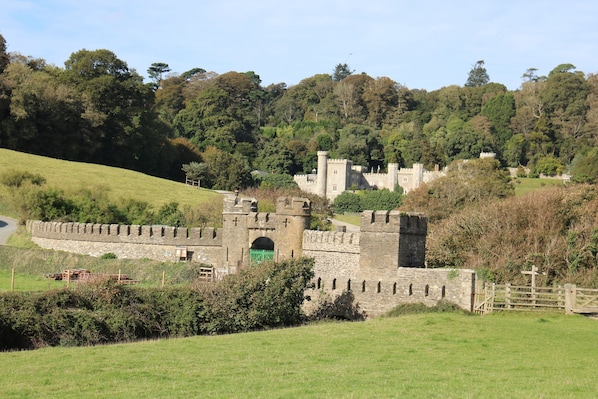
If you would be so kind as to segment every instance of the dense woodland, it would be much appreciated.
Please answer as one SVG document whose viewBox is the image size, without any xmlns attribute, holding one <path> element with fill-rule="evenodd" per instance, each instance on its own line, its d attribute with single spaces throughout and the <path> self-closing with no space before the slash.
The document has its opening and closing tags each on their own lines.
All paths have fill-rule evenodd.
<svg viewBox="0 0 598 399">
<path fill-rule="evenodd" d="M 148 67 L 149 82 L 109 50 L 81 50 L 74 52 L 62 67 L 48 64 L 42 59 L 7 51 L 7 41 L 0 35 L 0 147 L 53 157 L 123 167 L 177 180 L 184 179 L 181 164 L 198 162 L 204 165 L 203 186 L 226 189 L 249 186 L 252 182 L 250 171 L 256 169 L 282 174 L 309 172 L 316 167 L 316 150 L 328 150 L 333 158 L 350 158 L 353 162 L 373 169 L 393 161 L 409 168 L 413 162 L 422 162 L 427 168 L 442 167 L 457 159 L 476 158 L 482 150 L 495 152 L 503 166 L 527 166 L 536 174 L 572 173 L 579 181 L 593 181 L 598 175 L 598 75 L 583 73 L 570 64 L 558 65 L 544 77 L 534 68 L 523 71 L 521 88 L 513 92 L 491 80 L 482 60 L 473 65 L 463 86 L 448 86 L 430 92 L 406 87 L 387 77 L 372 77 L 365 73 L 355 74 L 347 64 L 337 64 L 331 71 L 305 78 L 299 84 L 289 87 L 284 83 L 262 86 L 259 75 L 254 71 L 217 73 L 198 67 L 180 74 L 172 73 L 167 63 L 157 62 Z"/>
</svg>

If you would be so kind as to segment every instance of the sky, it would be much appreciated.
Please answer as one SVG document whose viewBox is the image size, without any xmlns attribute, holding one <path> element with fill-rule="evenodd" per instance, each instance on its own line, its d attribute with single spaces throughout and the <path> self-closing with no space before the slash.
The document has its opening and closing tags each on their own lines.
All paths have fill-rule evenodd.
<svg viewBox="0 0 598 399">
<path fill-rule="evenodd" d="M 147 0 L 2 0 L 0 11 L 0 33 L 6 40 L 8 51 L 45 59 L 47 63 L 62 67 L 71 54 L 79 50 L 108 49 L 147 79 L 147 69 L 153 62 L 167 63 L 174 74 L 198 67 L 218 73 L 253 71 L 261 77 L 263 87 L 275 83 L 297 84 L 303 79 L 322 73 L 332 74 L 336 65 L 346 63 L 357 73 L 365 73 L 374 78 L 387 77 L 411 89 L 436 90 L 449 85 L 463 86 L 473 65 L 481 59 L 492 82 L 502 83 L 510 90 L 518 89 L 527 68 L 536 68 L 539 76 L 546 75 L 559 64 L 571 64 L 584 73 L 598 73 L 598 2 L 591 0 L 359 0 L 180 0 L 175 2 Z"/>
</svg>

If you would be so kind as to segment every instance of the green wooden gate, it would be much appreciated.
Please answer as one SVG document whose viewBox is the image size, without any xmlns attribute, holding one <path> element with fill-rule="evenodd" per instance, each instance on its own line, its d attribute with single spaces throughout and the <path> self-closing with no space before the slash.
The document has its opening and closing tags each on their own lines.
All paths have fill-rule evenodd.
<svg viewBox="0 0 598 399">
<path fill-rule="evenodd" d="M 258 249 L 250 249 L 250 264 L 252 265 L 256 265 L 264 261 L 272 260 L 274 256 L 274 251 L 272 250 Z"/>
</svg>

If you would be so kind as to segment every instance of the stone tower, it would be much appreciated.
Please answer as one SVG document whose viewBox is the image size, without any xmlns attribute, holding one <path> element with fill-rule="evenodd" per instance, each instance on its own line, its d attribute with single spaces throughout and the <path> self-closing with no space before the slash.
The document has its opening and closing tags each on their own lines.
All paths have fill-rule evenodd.
<svg viewBox="0 0 598 399">
<path fill-rule="evenodd" d="M 248 220 L 247 216 L 257 212 L 257 201 L 253 198 L 247 198 L 229 195 L 224 198 L 223 211 L 222 246 L 222 258 L 224 267 L 228 269 L 230 273 L 236 273 L 245 264 L 249 264 L 249 231 L 247 227 Z"/>
<path fill-rule="evenodd" d="M 408 213 L 397 211 L 366 211 L 362 213 L 360 247 L 360 275 L 366 280 L 379 280 L 396 278 L 398 267 L 414 267 L 421 268 L 425 267 L 425 246 L 427 230 L 427 218 L 421 213 Z"/>
<path fill-rule="evenodd" d="M 328 156 L 328 151 L 318 151 L 317 154 L 318 161 L 317 168 L 317 183 L 316 194 L 322 197 L 326 197 L 328 165 L 327 166 Z"/>
<path fill-rule="evenodd" d="M 389 163 L 388 165 L 387 182 L 387 187 L 390 191 L 394 191 L 398 183 L 398 173 L 399 167 L 397 163 Z"/>
<path fill-rule="evenodd" d="M 278 199 L 276 206 L 275 227 L 275 259 L 286 259 L 294 257 L 300 257 L 302 254 L 303 232 L 310 228 L 311 214 L 311 203 L 308 199 L 296 197 L 290 198 L 286 197 L 282 197 Z"/>
</svg>

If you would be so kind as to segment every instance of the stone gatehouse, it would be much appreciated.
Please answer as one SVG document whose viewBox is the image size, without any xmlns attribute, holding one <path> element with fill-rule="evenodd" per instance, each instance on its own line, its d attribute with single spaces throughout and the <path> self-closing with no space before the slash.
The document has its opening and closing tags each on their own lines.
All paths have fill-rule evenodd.
<svg viewBox="0 0 598 399">
<path fill-rule="evenodd" d="M 347 291 L 351 292 L 362 309 L 370 316 L 378 315 L 400 303 L 421 302 L 432 305 L 443 299 L 457 304 L 465 309 L 471 310 L 471 295 L 476 281 L 472 270 L 425 269 L 425 249 L 427 230 L 427 219 L 424 214 L 393 211 L 366 211 L 362 213 L 359 233 L 319 231 L 310 230 L 311 204 L 307 198 L 278 198 L 275 213 L 258 213 L 256 199 L 231 196 L 224 197 L 222 228 L 191 229 L 160 226 L 89 224 L 28 221 L 27 226 L 33 241 L 41 247 L 97 256 L 112 252 L 120 258 L 148 258 L 163 261 L 179 261 L 184 253 L 184 260 L 213 265 L 217 279 L 252 266 L 264 258 L 278 260 L 304 256 L 315 258 L 315 277 L 309 295 L 316 300 L 322 296 L 333 297 Z"/>
</svg>

